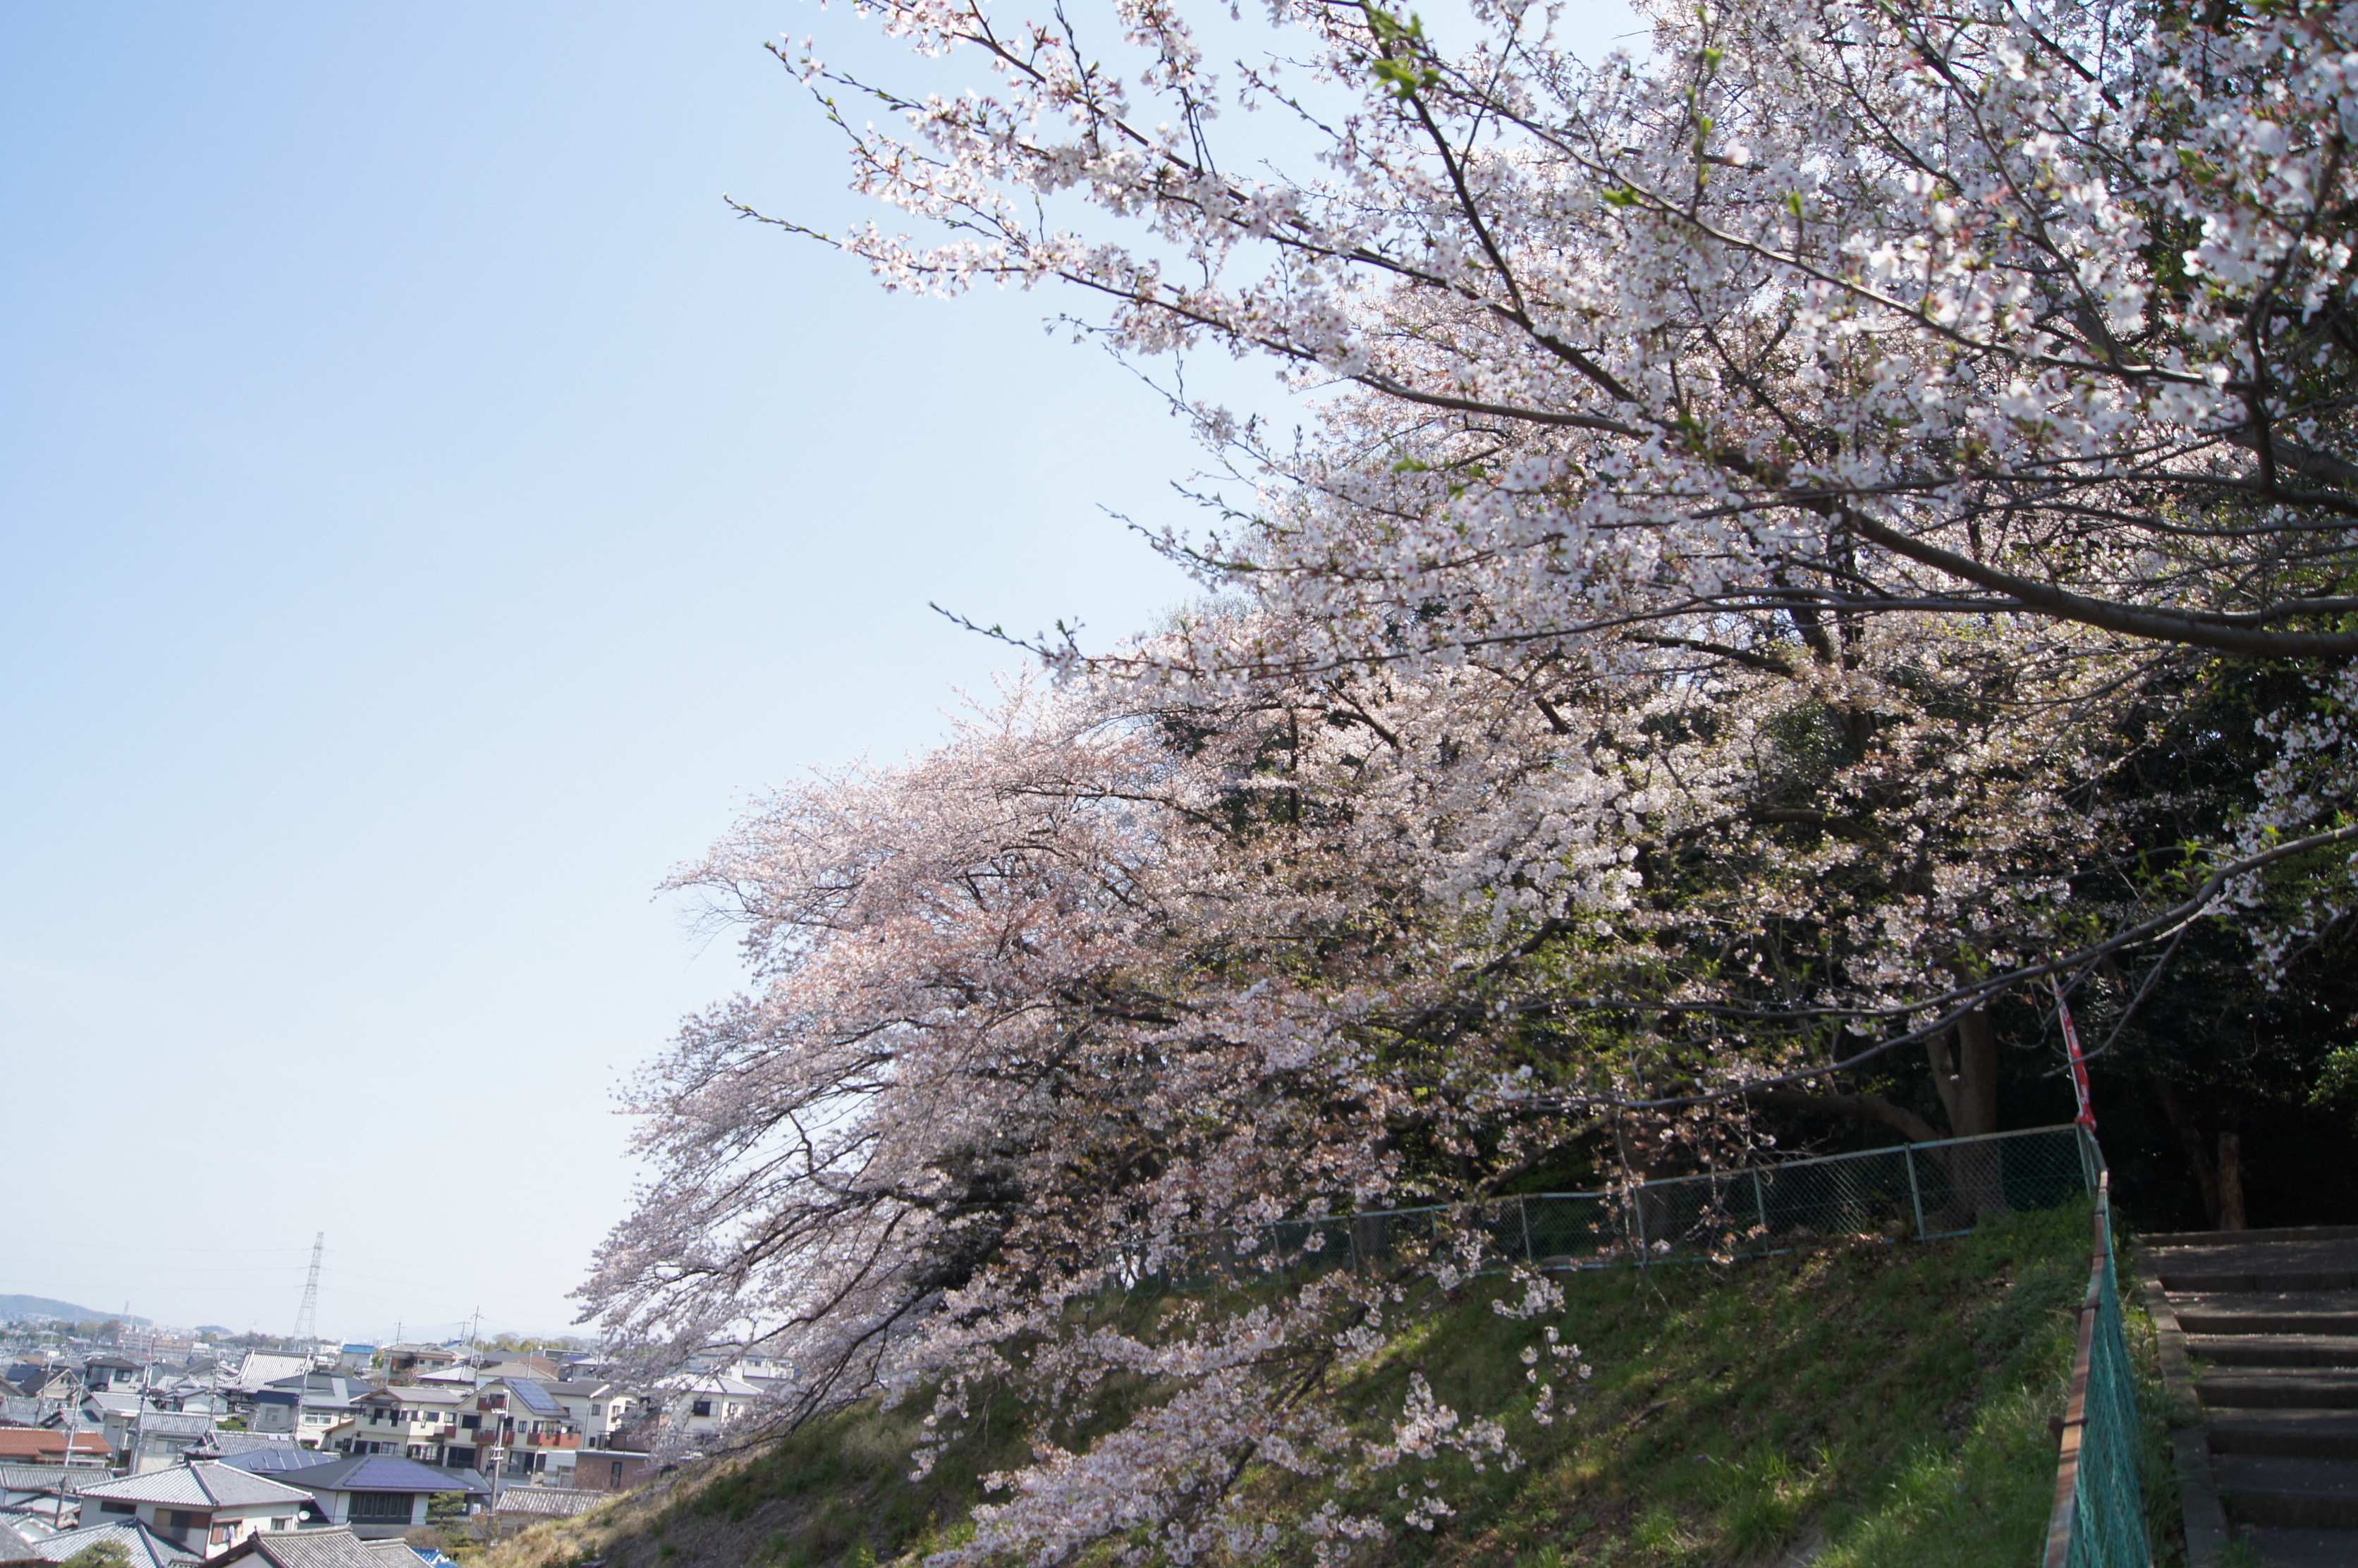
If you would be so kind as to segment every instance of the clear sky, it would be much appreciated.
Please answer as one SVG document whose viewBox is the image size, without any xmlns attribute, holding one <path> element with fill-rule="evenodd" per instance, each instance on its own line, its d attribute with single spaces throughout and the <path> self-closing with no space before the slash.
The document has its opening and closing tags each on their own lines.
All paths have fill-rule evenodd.
<svg viewBox="0 0 2358 1568">
<path fill-rule="evenodd" d="M 939 735 L 952 697 L 1011 661 L 926 609 L 934 600 L 1025 632 L 1075 615 L 1109 637 L 1184 599 L 1188 585 L 1104 514 L 1189 521 L 1164 486 L 1195 462 L 1183 431 L 1115 365 L 1041 330 L 1057 299 L 1011 293 L 948 303 L 883 295 L 845 259 L 728 215 L 722 193 L 827 222 L 859 214 L 825 129 L 761 41 L 815 21 L 790 0 L 331 6 L 251 3 L 0 7 L 0 1287 L 181 1323 L 289 1328 L 314 1233 L 327 1233 L 319 1326 L 340 1336 L 563 1327 L 590 1250 L 630 1199 L 616 1080 L 737 978 L 730 948 L 706 949 L 653 888 L 761 789 L 862 754 L 889 760 Z"/>
</svg>

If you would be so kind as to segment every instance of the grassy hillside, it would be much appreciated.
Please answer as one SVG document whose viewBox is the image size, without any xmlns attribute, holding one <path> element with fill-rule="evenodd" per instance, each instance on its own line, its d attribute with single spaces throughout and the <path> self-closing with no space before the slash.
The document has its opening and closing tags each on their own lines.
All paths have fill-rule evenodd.
<svg viewBox="0 0 2358 1568">
<path fill-rule="evenodd" d="M 1977 1568 L 2034 1562 L 2053 1491 L 2054 1436 L 2071 1348 L 2071 1314 L 2085 1282 L 2085 1210 L 2022 1217 L 1967 1239 L 1923 1246 L 1856 1243 L 1760 1262 L 1587 1273 L 1570 1281 L 1562 1328 L 1597 1368 L 1576 1417 L 1520 1445 L 1531 1463 L 1515 1473 L 1460 1471 L 1451 1493 L 1461 1511 L 1431 1535 L 1402 1530 L 1373 1560 L 1398 1565 L 1656 1568 L 1808 1562 L 1821 1568 Z M 990 1435 L 949 1454 L 923 1484 L 905 1479 L 915 1418 L 864 1407 L 752 1456 L 687 1471 L 583 1518 L 544 1525 L 490 1552 L 481 1568 L 557 1568 L 601 1559 L 611 1568 L 792 1568 L 896 1563 L 955 1537 L 979 1476 L 1020 1457 L 1005 1411 Z M 1467 1414 L 1509 1412 L 1528 1393 L 1516 1351 L 1531 1332 L 1489 1312 L 1487 1292 L 1472 1290 L 1404 1336 L 1347 1397 L 1355 1407 L 1397 1400 L 1412 1371 Z"/>
</svg>

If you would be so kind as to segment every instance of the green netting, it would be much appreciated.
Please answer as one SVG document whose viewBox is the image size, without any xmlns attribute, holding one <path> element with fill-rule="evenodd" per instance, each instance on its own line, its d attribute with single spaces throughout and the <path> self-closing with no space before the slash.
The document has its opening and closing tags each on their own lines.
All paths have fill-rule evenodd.
<svg viewBox="0 0 2358 1568">
<path fill-rule="evenodd" d="M 2098 1182 L 2090 1298 L 2083 1307 L 2082 1348 L 2084 1380 L 2077 1365 L 2066 1423 L 2079 1432 L 2076 1453 L 2067 1445 L 2046 1558 L 2047 1568 L 2149 1568 L 2152 1559 L 2147 1533 L 2142 1470 L 2143 1433 L 2135 1399 L 2135 1383 L 2116 1286 L 2116 1266 L 2110 1227 L 2108 1183 Z M 2102 1170 L 2092 1136 L 2085 1147 L 2091 1170 Z"/>
<path fill-rule="evenodd" d="M 1180 1261 L 1122 1271 L 1125 1289 L 1186 1289 L 1266 1273 L 1359 1267 L 1446 1247 L 1476 1268 L 1494 1270 L 1521 1263 L 1557 1269 L 1763 1255 L 1817 1239 L 1870 1235 L 1930 1238 L 1968 1233 L 1983 1219 L 2062 1206 L 2092 1192 L 2095 1174 L 2075 1127 L 2065 1126 L 1796 1161 L 1729 1172 L 1636 1184 L 1618 1191 L 1523 1195 L 1476 1205 L 1370 1212 L 1282 1222 L 1248 1234 L 1198 1238 Z"/>
<path fill-rule="evenodd" d="M 2052 1208 L 2083 1196 L 2090 1187 L 2073 1128 L 2064 1127 L 1897 1148 L 1637 1184 L 1618 1194 L 1540 1195 L 1516 1199 L 1491 1227 L 1501 1258 L 1560 1267 L 1685 1257 L 1758 1255 L 1821 1238 L 1877 1234 L 1927 1238 L 1969 1232 L 1978 1221 L 2012 1212 Z"/>
</svg>

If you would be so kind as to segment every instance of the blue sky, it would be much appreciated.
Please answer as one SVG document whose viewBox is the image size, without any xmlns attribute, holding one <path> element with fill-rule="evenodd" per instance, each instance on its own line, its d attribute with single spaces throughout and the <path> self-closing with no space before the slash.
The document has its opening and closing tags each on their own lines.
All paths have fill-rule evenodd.
<svg viewBox="0 0 2358 1568">
<path fill-rule="evenodd" d="M 180 1321 L 287 1328 L 315 1231 L 328 1234 L 319 1326 L 343 1336 L 449 1327 L 481 1308 L 487 1328 L 561 1328 L 590 1249 L 627 1203 L 632 1173 L 610 1098 L 617 1078 L 736 979 L 731 952 L 705 948 L 653 886 L 719 833 L 752 792 L 863 754 L 890 760 L 939 734 L 954 687 L 982 686 L 1007 655 L 928 611 L 932 600 L 1026 631 L 1076 614 L 1109 637 L 1184 600 L 1188 585 L 1104 514 L 1189 521 L 1165 487 L 1195 461 L 1183 431 L 1115 365 L 1041 329 L 1057 299 L 995 293 L 952 303 L 883 295 L 847 260 L 728 215 L 722 193 L 827 222 L 856 214 L 833 144 L 762 41 L 816 20 L 787 0 L 664 5 L 425 3 L 396 6 L 133 5 L 0 8 L 0 1066 L 12 1224 L 0 1228 L 0 1287 Z"/>
</svg>

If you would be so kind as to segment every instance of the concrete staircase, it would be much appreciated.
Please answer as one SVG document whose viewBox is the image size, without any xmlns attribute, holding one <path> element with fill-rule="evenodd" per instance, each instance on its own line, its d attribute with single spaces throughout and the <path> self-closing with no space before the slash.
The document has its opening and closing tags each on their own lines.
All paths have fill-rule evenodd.
<svg viewBox="0 0 2358 1568">
<path fill-rule="evenodd" d="M 2277 1568 L 2358 1568 L 2358 1226 L 2257 1231 L 2164 1234 L 2143 1238 L 2144 1294 L 2161 1334 L 2162 1369 L 2173 1394 L 2195 1401 L 2203 1424 L 2177 1435 L 2190 1555 L 2198 1566 L 2214 1559 L 2231 1535 Z"/>
</svg>

